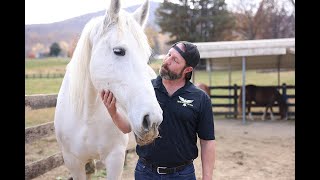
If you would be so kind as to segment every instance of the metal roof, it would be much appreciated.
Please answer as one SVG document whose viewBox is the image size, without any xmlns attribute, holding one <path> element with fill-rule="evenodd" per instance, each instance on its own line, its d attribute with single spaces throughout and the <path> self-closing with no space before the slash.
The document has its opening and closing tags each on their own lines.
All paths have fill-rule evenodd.
<svg viewBox="0 0 320 180">
<path fill-rule="evenodd" d="M 295 38 L 285 38 L 283 39 L 271 39 L 255 40 L 233 41 L 207 42 L 195 42 L 198 48 L 202 59 L 208 59 L 211 63 L 211 70 L 242 70 L 242 57 L 245 57 L 246 61 L 246 69 L 280 69 L 295 70 Z"/>
</svg>

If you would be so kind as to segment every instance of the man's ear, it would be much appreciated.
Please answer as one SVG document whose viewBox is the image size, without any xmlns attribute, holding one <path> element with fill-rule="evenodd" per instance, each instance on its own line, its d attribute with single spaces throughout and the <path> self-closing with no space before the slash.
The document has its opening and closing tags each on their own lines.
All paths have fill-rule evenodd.
<svg viewBox="0 0 320 180">
<path fill-rule="evenodd" d="M 187 67 L 186 67 L 184 71 L 186 72 L 184 73 L 187 73 L 193 71 L 193 67 L 189 66 Z"/>
</svg>

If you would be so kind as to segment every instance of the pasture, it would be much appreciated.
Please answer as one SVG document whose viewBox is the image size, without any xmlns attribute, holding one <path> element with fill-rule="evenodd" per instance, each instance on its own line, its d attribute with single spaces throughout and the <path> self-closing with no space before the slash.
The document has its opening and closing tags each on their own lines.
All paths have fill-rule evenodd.
<svg viewBox="0 0 320 180">
<path fill-rule="evenodd" d="M 220 180 L 237 179 L 243 180 L 248 179 L 284 179 L 289 180 L 294 179 L 295 173 L 294 157 L 295 155 L 294 133 L 295 121 L 249 121 L 247 125 L 241 125 L 241 120 L 227 120 L 221 117 L 215 119 L 216 124 L 217 152 L 216 168 L 214 172 L 214 179 Z M 49 58 L 40 60 L 30 59 L 25 59 L 26 74 L 33 74 L 64 73 L 66 66 L 70 59 Z M 59 150 L 54 136 L 50 136 L 39 141 L 26 145 L 25 163 L 32 162 L 53 154 Z M 38 94 L 45 94 L 58 93 L 63 78 L 39 78 L 31 79 L 29 78 L 25 80 L 25 95 Z M 49 108 L 36 110 L 32 110 L 25 108 L 25 126 L 28 127 L 44 123 L 53 121 L 54 113 L 55 108 Z M 259 85 L 277 85 L 277 72 L 273 72 L 263 73 L 255 71 L 247 71 L 246 76 L 246 82 Z M 65 167 L 62 166 L 35 179 L 67 179 L 68 173 Z M 133 179 L 134 166 L 137 159 L 135 152 L 128 153 L 127 164 L 124 169 L 124 179 Z M 212 72 L 212 86 L 224 85 L 228 85 L 228 72 Z M 281 72 L 281 84 L 295 85 L 295 74 L 292 70 L 287 72 Z M 204 71 L 197 71 L 195 74 L 195 82 L 201 82 L 209 84 L 208 74 Z M 232 75 L 231 85 L 236 84 L 241 86 L 241 71 L 234 71 Z M 158 60 L 151 63 L 151 67 L 157 72 L 162 62 Z M 105 175 L 105 171 L 98 171 L 92 179 L 102 179 Z M 200 166 L 200 160 L 198 157 L 195 161 L 198 177 L 201 177 Z M 224 93 L 218 90 L 211 92 L 217 94 Z"/>
<path fill-rule="evenodd" d="M 25 64 L 25 73 L 29 75 L 36 74 L 51 74 L 60 73 L 64 74 L 66 66 L 70 59 L 66 58 L 65 59 L 57 58 L 45 58 L 40 60 L 36 59 L 26 59 Z M 35 79 L 29 78 L 26 81 L 26 95 L 36 94 L 57 93 L 62 82 L 62 78 L 33 78 Z M 274 72 L 263 73 L 255 70 L 251 70 L 246 72 L 246 84 L 267 85 L 277 85 L 278 82 L 277 78 L 279 73 Z M 229 79 L 228 72 L 222 71 L 216 71 L 211 73 L 211 86 L 223 86 L 228 85 Z M 280 84 L 285 83 L 288 85 L 295 85 L 295 71 L 284 71 L 280 73 L 281 80 Z M 195 77 L 195 82 L 201 82 L 209 85 L 209 80 L 208 73 L 204 71 L 197 71 L 194 73 Z M 242 71 L 233 71 L 231 76 L 231 85 L 235 84 L 242 85 Z M 161 65 L 161 60 L 153 60 L 150 64 L 157 74 Z"/>
<path fill-rule="evenodd" d="M 66 66 L 70 59 L 66 58 L 64 59 L 58 58 L 46 58 L 41 60 L 33 59 L 26 59 L 25 63 L 26 67 L 25 73 L 29 75 L 42 73 L 47 74 L 53 74 L 58 72 L 64 74 Z M 62 80 L 62 78 L 26 78 L 25 81 L 25 95 L 40 94 L 54 94 L 58 93 Z M 273 72 L 263 73 L 256 71 L 251 70 L 246 72 L 246 80 L 247 84 L 266 85 L 277 85 L 278 81 L 277 79 L 278 75 L 277 72 Z M 53 109 L 46 110 L 42 109 L 26 113 L 26 126 L 37 124 L 33 122 L 43 122 L 52 121 L 54 111 L 54 107 Z M 228 72 L 221 71 L 211 72 L 211 86 L 223 86 L 228 85 L 229 79 Z M 281 72 L 281 84 L 285 83 L 288 85 L 295 85 L 295 71 L 288 71 L 286 72 Z M 197 71 L 194 73 L 195 77 L 195 82 L 201 82 L 209 85 L 209 80 L 208 73 L 204 71 Z M 242 71 L 233 71 L 232 74 L 231 85 L 236 84 L 240 86 L 242 83 Z M 161 65 L 161 60 L 153 60 L 150 65 L 155 71 L 158 74 L 159 69 Z M 211 90 L 211 94 L 218 95 L 227 94 L 226 90 L 216 89 L 218 90 Z M 228 103 L 228 99 L 216 99 L 214 103 Z M 287 94 L 295 94 L 294 89 L 292 90 L 288 90 Z M 45 115 L 48 111 L 48 118 L 37 115 L 41 114 Z M 226 108 L 217 107 L 217 110 L 226 110 Z M 291 100 L 293 104 L 295 99 Z M 293 110 L 294 110 L 294 107 L 289 107 Z M 259 108 L 256 109 L 260 110 Z"/>
</svg>

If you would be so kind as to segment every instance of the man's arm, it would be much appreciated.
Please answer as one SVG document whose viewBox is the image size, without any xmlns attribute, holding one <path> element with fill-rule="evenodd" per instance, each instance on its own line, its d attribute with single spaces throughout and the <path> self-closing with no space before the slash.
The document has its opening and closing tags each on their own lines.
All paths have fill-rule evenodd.
<svg viewBox="0 0 320 180">
<path fill-rule="evenodd" d="M 101 98 L 109 113 L 114 123 L 124 134 L 132 132 L 131 131 L 131 127 L 127 119 L 126 119 L 117 111 L 116 104 L 116 100 L 112 93 L 108 90 L 103 90 L 100 95 L 101 95 Z"/>
<path fill-rule="evenodd" d="M 212 180 L 214 166 L 215 164 L 215 140 L 204 140 L 200 139 L 201 151 L 202 170 L 202 180 Z"/>
</svg>

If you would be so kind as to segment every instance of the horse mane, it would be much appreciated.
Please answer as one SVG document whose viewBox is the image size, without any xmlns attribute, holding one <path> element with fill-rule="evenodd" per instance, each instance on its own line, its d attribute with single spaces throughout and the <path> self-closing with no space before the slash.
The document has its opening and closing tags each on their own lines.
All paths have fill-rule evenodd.
<svg viewBox="0 0 320 180">
<path fill-rule="evenodd" d="M 72 58 L 70 62 L 67 66 L 68 75 L 70 79 L 69 88 L 70 96 L 69 96 L 71 104 L 73 105 L 76 112 L 82 112 L 84 105 L 84 96 L 89 94 L 90 98 L 95 98 L 94 101 L 95 103 L 99 97 L 96 92 L 90 78 L 89 64 L 90 62 L 92 45 L 90 41 L 90 36 L 95 29 L 96 35 L 100 36 L 106 33 L 112 26 L 116 24 L 118 31 L 118 37 L 121 37 L 124 32 L 124 28 L 128 27 L 130 32 L 132 33 L 134 37 L 137 41 L 140 48 L 142 49 L 141 52 L 136 52 L 147 57 L 149 57 L 151 53 L 151 49 L 148 42 L 147 38 L 143 30 L 140 30 L 139 25 L 127 12 L 120 10 L 117 22 L 113 21 L 107 12 L 104 18 L 100 17 L 95 18 L 91 20 L 85 25 L 73 54 Z"/>
<path fill-rule="evenodd" d="M 89 38 L 90 34 L 92 30 L 95 25 L 95 21 L 91 20 L 90 22 L 86 24 L 80 36 L 79 40 L 75 49 L 71 60 L 67 67 L 67 69 L 69 72 L 69 76 L 70 80 L 69 87 L 70 95 L 69 97 L 72 105 L 76 106 L 74 107 L 76 111 L 77 112 L 81 112 L 83 107 L 85 90 L 84 83 L 91 83 L 90 76 L 89 67 L 89 63 L 91 55 L 91 49 L 92 45 Z"/>
</svg>

